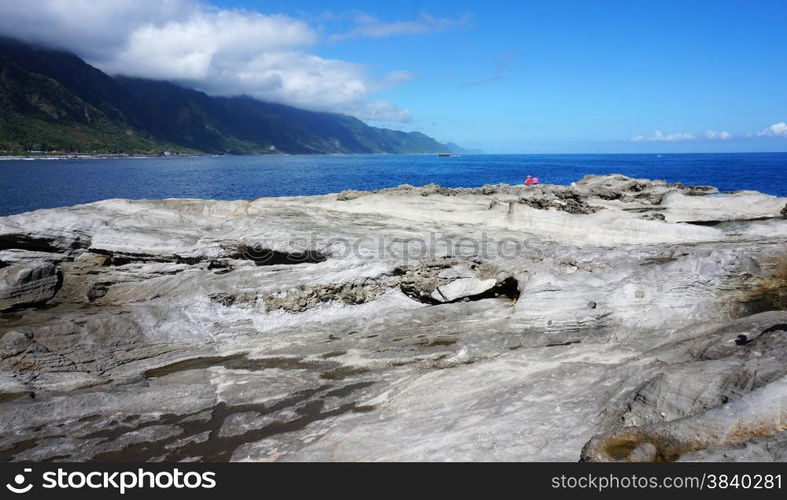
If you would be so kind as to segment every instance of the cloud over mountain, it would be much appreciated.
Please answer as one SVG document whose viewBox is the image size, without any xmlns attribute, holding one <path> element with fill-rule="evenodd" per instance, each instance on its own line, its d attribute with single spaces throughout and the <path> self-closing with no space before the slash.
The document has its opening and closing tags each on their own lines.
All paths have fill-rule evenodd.
<svg viewBox="0 0 787 500">
<path fill-rule="evenodd" d="M 220 9 L 198 0 L 119 0 L 98 2 L 91 0 L 28 0 L 24 2 L 0 2 L 0 33 L 26 40 L 73 51 L 100 69 L 112 74 L 181 81 L 214 95 L 248 95 L 264 100 L 289 104 L 309 109 L 349 113 L 364 119 L 408 122 L 411 112 L 392 103 L 373 99 L 377 91 L 396 85 L 412 77 L 407 71 L 396 71 L 386 75 L 371 75 L 363 65 L 341 60 L 324 58 L 312 53 L 320 34 L 307 23 L 288 16 L 233 9 Z"/>
</svg>

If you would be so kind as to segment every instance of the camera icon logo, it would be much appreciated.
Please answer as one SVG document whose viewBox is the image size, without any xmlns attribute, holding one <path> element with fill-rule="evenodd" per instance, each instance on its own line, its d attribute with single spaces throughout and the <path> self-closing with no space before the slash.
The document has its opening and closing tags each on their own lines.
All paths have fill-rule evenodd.
<svg viewBox="0 0 787 500">
<path fill-rule="evenodd" d="M 14 493 L 18 494 L 27 493 L 33 488 L 33 484 L 29 484 L 25 486 L 23 486 L 26 481 L 26 478 L 24 474 L 16 474 L 14 477 L 13 484 L 7 483 L 6 485 L 7 489 Z M 24 468 L 22 472 L 27 473 L 33 472 L 31 468 Z"/>
</svg>

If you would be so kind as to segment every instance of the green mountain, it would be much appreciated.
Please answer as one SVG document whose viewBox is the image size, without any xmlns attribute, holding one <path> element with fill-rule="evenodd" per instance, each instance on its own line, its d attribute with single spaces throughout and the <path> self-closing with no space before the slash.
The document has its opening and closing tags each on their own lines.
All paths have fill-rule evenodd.
<svg viewBox="0 0 787 500">
<path fill-rule="evenodd" d="M 12 39 L 0 37 L 0 150 L 7 153 L 36 150 L 93 153 L 155 153 L 163 151 L 247 154 L 276 152 L 289 153 L 427 153 L 448 152 L 450 148 L 419 132 L 405 132 L 373 127 L 353 117 L 339 114 L 309 111 L 289 106 L 261 101 L 248 97 L 215 97 L 168 82 L 124 77 L 112 77 L 91 66 L 73 54 L 26 44 Z"/>
</svg>

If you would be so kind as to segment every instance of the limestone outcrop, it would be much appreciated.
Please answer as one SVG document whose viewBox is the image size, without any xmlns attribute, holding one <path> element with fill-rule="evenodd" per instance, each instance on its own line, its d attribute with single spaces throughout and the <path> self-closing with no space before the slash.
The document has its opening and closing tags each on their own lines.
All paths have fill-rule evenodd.
<svg viewBox="0 0 787 500">
<path fill-rule="evenodd" d="M 787 220 L 783 218 L 786 199 L 753 192 L 720 193 L 714 188 L 614 176 L 588 176 L 572 186 L 395 187 L 376 191 L 238 201 L 190 200 L 114 200 L 0 217 L 0 459 L 18 461 L 63 460 L 541 460 L 560 461 L 783 460 L 787 452 L 785 417 L 787 362 Z"/>
</svg>

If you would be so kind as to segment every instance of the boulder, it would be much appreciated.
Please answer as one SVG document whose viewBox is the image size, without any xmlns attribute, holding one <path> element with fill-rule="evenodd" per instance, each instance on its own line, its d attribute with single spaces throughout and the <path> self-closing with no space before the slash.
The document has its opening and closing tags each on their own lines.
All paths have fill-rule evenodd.
<svg viewBox="0 0 787 500">
<path fill-rule="evenodd" d="M 496 283 L 495 279 L 482 280 L 477 278 L 459 278 L 445 285 L 439 286 L 432 294 L 432 298 L 440 302 L 452 302 L 459 299 L 467 297 L 471 297 L 485 293 L 495 287 Z"/>
<path fill-rule="evenodd" d="M 25 263 L 13 265 L 0 269 L 0 311 L 22 306 L 42 304 L 54 297 L 60 285 L 60 274 L 55 266 L 47 262 Z"/>
</svg>

